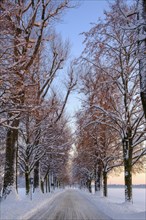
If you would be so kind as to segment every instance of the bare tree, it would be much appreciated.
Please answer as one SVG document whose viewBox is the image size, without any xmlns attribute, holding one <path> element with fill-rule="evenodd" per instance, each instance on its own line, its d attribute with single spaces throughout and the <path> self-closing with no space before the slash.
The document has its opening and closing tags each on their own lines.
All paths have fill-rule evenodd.
<svg viewBox="0 0 146 220">
<path fill-rule="evenodd" d="M 1 62 L 2 60 L 1 76 L 0 80 L 2 88 L 1 93 L 1 101 L 4 107 L 2 111 L 6 112 L 4 118 L 1 122 L 3 125 L 8 127 L 6 142 L 6 161 L 4 181 L 4 194 L 10 193 L 15 177 L 14 164 L 15 164 L 16 142 L 18 138 L 18 128 L 19 126 L 21 113 L 24 106 L 25 98 L 25 89 L 28 84 L 31 84 L 35 77 L 35 73 L 33 67 L 38 60 L 42 42 L 49 40 L 51 41 L 50 36 L 46 39 L 46 35 L 54 21 L 59 19 L 64 10 L 70 7 L 70 2 L 67 0 L 57 2 L 40 0 L 34 1 L 29 1 L 24 1 L 3 1 L 1 3 L 1 15 L 0 20 L 2 29 L 1 40 L 2 44 L 1 45 L 2 51 Z M 52 62 L 48 77 L 46 81 L 40 89 L 38 83 L 38 90 L 42 97 L 46 95 L 49 85 L 52 81 L 53 74 L 59 69 L 64 60 L 64 53 L 60 52 L 58 53 L 63 55 L 59 56 L 54 44 Z M 3 24 L 5 20 L 6 25 Z M 32 83 L 35 84 L 36 80 Z M 5 47 L 2 45 L 5 44 Z"/>
<path fill-rule="evenodd" d="M 144 0 L 136 0 L 132 2 L 132 4 L 131 8 L 128 12 L 124 10 L 123 4 L 124 6 L 124 1 L 120 1 L 118 0 L 117 2 L 119 7 L 119 11 L 120 15 L 124 18 L 127 24 L 124 26 L 122 28 L 127 31 L 130 31 L 137 34 L 137 37 L 135 42 L 137 45 L 135 49 L 135 55 L 139 61 L 139 66 L 140 86 L 140 91 L 141 99 L 145 116 L 146 119 L 146 51 L 146 32 L 145 34 L 146 26 L 146 1 Z"/>
<path fill-rule="evenodd" d="M 88 33 L 85 33 L 85 41 L 86 45 L 85 50 L 83 54 L 83 60 L 84 60 L 100 72 L 103 72 L 110 76 L 108 83 L 111 87 L 113 86 L 117 88 L 118 93 L 114 95 L 111 100 L 111 108 L 106 110 L 105 106 L 101 107 L 100 102 L 100 98 L 98 104 L 93 104 L 92 107 L 99 110 L 104 113 L 109 120 L 108 125 L 109 123 L 109 127 L 117 130 L 120 136 L 123 147 L 123 155 L 125 174 L 125 199 L 131 202 L 132 196 L 132 167 L 146 152 L 145 148 L 141 148 L 139 144 L 143 142 L 146 138 L 144 128 L 144 115 L 142 110 L 142 106 L 140 102 L 139 82 L 138 71 L 138 62 L 137 58 L 133 56 L 137 44 L 136 41 L 137 36 L 133 32 L 124 30 L 120 26 L 124 24 L 125 20 L 123 17 L 119 17 L 119 11 L 117 3 L 111 4 L 111 8 L 109 12 L 105 12 L 106 18 L 107 20 L 103 21 L 99 21 Z M 101 117 L 95 122 L 104 124 L 104 118 Z M 124 5 L 126 11 L 128 12 L 128 6 Z M 130 46 L 125 47 L 126 43 Z"/>
</svg>

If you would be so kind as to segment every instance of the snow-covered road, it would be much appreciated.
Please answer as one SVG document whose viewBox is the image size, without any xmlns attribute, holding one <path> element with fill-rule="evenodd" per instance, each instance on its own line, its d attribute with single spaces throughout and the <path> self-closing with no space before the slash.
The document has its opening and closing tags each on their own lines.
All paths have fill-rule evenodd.
<svg viewBox="0 0 146 220">
<path fill-rule="evenodd" d="M 99 211 L 92 200 L 92 198 L 88 196 L 84 193 L 79 190 L 69 189 L 56 196 L 48 205 L 44 210 L 44 208 L 37 213 L 32 217 L 28 220 L 35 220 L 39 219 L 48 220 L 109 220 L 111 219 L 104 214 Z"/>
</svg>

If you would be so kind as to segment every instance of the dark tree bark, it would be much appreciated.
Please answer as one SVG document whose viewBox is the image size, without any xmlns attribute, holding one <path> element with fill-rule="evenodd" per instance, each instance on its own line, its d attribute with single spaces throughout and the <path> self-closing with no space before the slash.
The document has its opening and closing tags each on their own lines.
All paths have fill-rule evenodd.
<svg viewBox="0 0 146 220">
<path fill-rule="evenodd" d="M 16 146 L 16 142 L 18 138 L 18 131 L 17 129 L 13 129 L 9 128 L 7 133 L 6 144 L 6 153 L 5 170 L 4 180 L 3 189 L 3 195 L 5 196 L 10 193 L 14 184 L 15 180 L 15 168 Z M 17 119 L 15 119 L 12 124 L 13 127 L 17 127 L 19 124 L 19 120 Z"/>
<path fill-rule="evenodd" d="M 107 172 L 104 171 L 103 174 L 103 194 L 106 198 L 107 196 Z"/>
<path fill-rule="evenodd" d="M 15 166 L 18 166 L 16 165 L 16 161 L 17 151 L 16 142 L 18 139 L 18 129 L 14 129 L 19 126 L 19 121 L 21 120 L 18 117 L 14 118 L 10 128 L 8 129 L 6 137 L 6 157 L 4 178 L 3 195 L 5 196 L 10 193 L 15 181 L 16 181 L 15 176 L 17 175 Z M 16 89 L 12 89 L 11 100 L 16 106 L 21 105 L 24 101 L 24 92 L 22 88 L 23 88 L 23 77 L 19 72 L 19 67 L 16 71 L 15 68 L 12 72 L 15 76 L 12 82 L 12 87 Z M 14 49 L 13 50 L 13 62 L 18 62 L 19 60 L 19 51 L 18 47 L 20 34 L 21 34 L 21 30 L 17 27 L 17 25 L 20 25 L 20 18 L 21 17 L 17 16 L 16 23 L 16 27 L 13 23 L 14 35 L 14 40 L 13 45 Z M 12 113 L 9 113 L 8 116 L 10 118 L 16 116 Z M 11 17 L 8 17 L 9 21 L 11 20 Z"/>
<path fill-rule="evenodd" d="M 139 65 L 140 81 L 141 97 L 143 108 L 145 116 L 145 120 L 146 118 L 146 36 L 145 39 L 140 42 L 139 43 L 139 50 L 140 54 Z M 146 32 L 146 0 L 139 0 L 139 14 L 138 19 L 140 20 L 144 20 L 143 25 L 141 25 L 139 32 L 140 37 L 142 33 L 144 36 Z"/>
<path fill-rule="evenodd" d="M 48 189 L 50 193 L 50 175 L 48 173 Z"/>
<path fill-rule="evenodd" d="M 102 170 L 102 166 L 100 162 L 99 162 L 98 166 L 98 170 L 96 175 L 95 186 L 95 192 L 98 191 L 100 191 L 101 187 L 101 182 Z"/>
<path fill-rule="evenodd" d="M 27 171 L 25 174 L 25 181 L 26 191 L 26 195 L 28 195 L 30 190 L 29 177 L 29 175 Z"/>
<path fill-rule="evenodd" d="M 37 161 L 34 168 L 34 180 L 33 191 L 35 191 L 35 189 L 39 187 L 39 161 Z"/>
<path fill-rule="evenodd" d="M 41 190 L 43 194 L 44 192 L 44 181 L 41 180 Z"/>
<path fill-rule="evenodd" d="M 125 200 L 131 202 L 132 200 L 132 173 L 131 175 L 132 170 L 131 167 L 132 169 L 131 165 L 128 160 L 124 160 L 124 168 L 125 178 L 124 176 L 125 180 Z"/>
<path fill-rule="evenodd" d="M 95 182 L 95 191 L 100 191 L 101 187 L 101 174 L 102 173 L 98 172 L 96 181 Z"/>
<path fill-rule="evenodd" d="M 90 193 L 92 192 L 91 187 L 91 180 L 88 180 L 87 182 L 87 186 Z"/>
<path fill-rule="evenodd" d="M 48 175 L 45 180 L 46 194 L 48 191 Z"/>
<path fill-rule="evenodd" d="M 125 189 L 125 201 L 127 201 L 131 202 L 132 200 L 132 156 L 133 152 L 132 143 L 131 144 L 132 140 L 129 138 L 127 138 L 123 140 L 123 150 L 124 156 L 123 154 L 124 158 L 124 173 Z"/>
</svg>

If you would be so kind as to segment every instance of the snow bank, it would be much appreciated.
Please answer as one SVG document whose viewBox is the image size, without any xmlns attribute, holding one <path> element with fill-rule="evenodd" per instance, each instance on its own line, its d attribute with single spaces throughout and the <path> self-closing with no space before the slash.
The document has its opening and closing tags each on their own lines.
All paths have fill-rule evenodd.
<svg viewBox="0 0 146 220">
<path fill-rule="evenodd" d="M 126 203 L 124 197 L 124 188 L 109 188 L 108 191 L 108 198 L 105 198 L 97 193 L 96 195 L 91 195 L 94 202 L 98 209 L 100 210 L 113 219 L 118 220 L 145 220 L 146 218 L 146 189 L 134 188 L 133 189 L 133 203 Z"/>
<path fill-rule="evenodd" d="M 104 198 L 101 194 L 97 194 L 93 195 L 86 191 L 87 190 L 82 191 L 78 189 L 85 197 L 85 199 L 90 199 L 91 203 L 100 211 L 114 220 L 146 220 L 146 188 L 133 188 L 133 203 L 131 204 L 124 202 L 124 188 L 108 188 L 108 194 L 109 194 L 108 198 Z M 24 220 L 29 218 L 41 209 L 47 207 L 49 202 L 53 201 L 55 197 L 64 192 L 64 190 L 57 190 L 51 193 L 43 194 L 39 191 L 32 195 L 32 201 L 30 196 L 26 196 L 24 189 L 19 189 L 19 196 L 14 194 L 10 195 L 7 199 L 1 202 L 1 213 L 0 220 Z"/>
<path fill-rule="evenodd" d="M 14 194 L 10 195 L 5 199 L 7 200 L 3 200 L 0 205 L 0 219 L 3 220 L 14 220 L 27 219 L 32 216 L 35 212 L 39 211 L 42 207 L 45 207 L 48 203 L 49 202 L 62 192 L 62 190 L 55 190 L 55 192 L 43 194 L 39 191 L 32 194 L 32 199 L 31 201 L 31 196 L 26 196 L 25 194 L 25 190 L 21 188 L 19 189 L 19 193 L 17 196 Z"/>
</svg>

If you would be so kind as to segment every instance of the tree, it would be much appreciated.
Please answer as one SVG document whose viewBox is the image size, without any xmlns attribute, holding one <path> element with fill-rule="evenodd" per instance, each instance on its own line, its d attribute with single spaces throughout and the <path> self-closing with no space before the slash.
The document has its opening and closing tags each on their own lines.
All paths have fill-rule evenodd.
<svg viewBox="0 0 146 220">
<path fill-rule="evenodd" d="M 139 35 L 139 48 L 141 55 L 140 54 L 139 65 L 140 83 L 141 94 L 141 98 L 144 111 L 145 117 L 146 120 L 146 38 L 145 34 L 146 30 L 146 0 L 140 0 L 138 1 L 139 5 L 139 20 L 140 24 L 142 21 L 142 24 L 140 28 Z M 141 39 L 142 35 L 143 37 L 141 41 Z M 139 31 L 139 26 L 138 29 Z"/>
<path fill-rule="evenodd" d="M 135 42 L 137 45 L 136 49 L 135 50 L 135 55 L 139 61 L 139 66 L 140 86 L 140 91 L 141 99 L 145 116 L 146 119 L 146 75 L 145 58 L 146 60 L 145 45 L 146 39 L 145 32 L 146 26 L 145 28 L 146 18 L 146 1 L 144 0 L 135 0 L 132 4 L 130 11 L 125 11 L 123 7 L 124 2 L 122 1 L 118 1 L 119 11 L 120 14 L 125 20 L 127 24 L 122 28 L 126 31 L 130 31 L 137 34 L 137 38 L 136 38 Z"/>
<path fill-rule="evenodd" d="M 79 132 L 79 135 L 82 141 L 79 145 L 83 146 L 81 154 L 85 154 L 87 159 L 89 157 L 90 163 L 94 164 L 93 167 L 94 167 L 92 177 L 95 181 L 95 192 L 100 187 L 101 177 L 103 177 L 103 181 L 104 195 L 107 196 L 107 176 L 108 172 L 114 168 L 122 165 L 121 145 L 119 141 L 119 134 L 116 129 L 111 128 L 109 130 L 109 120 L 105 113 L 98 109 L 93 108 L 93 106 L 98 105 L 103 108 L 107 111 L 113 110 L 113 106 L 114 102 L 117 102 L 113 98 L 117 92 L 117 88 L 106 83 L 111 80 L 110 76 L 105 73 L 106 72 L 96 70 L 93 73 L 93 68 L 89 70 L 81 76 L 81 89 L 82 93 L 86 95 L 82 101 L 83 105 L 83 109 L 80 115 L 80 124 L 82 132 Z M 116 124 L 111 124 L 116 128 Z M 87 140 L 84 145 L 84 140 Z M 87 66 L 85 69 L 87 70 Z"/>
<path fill-rule="evenodd" d="M 106 110 L 104 106 L 102 108 L 99 101 L 99 105 L 93 104 L 91 107 L 100 110 L 105 114 L 108 119 L 108 123 L 106 123 L 109 127 L 117 130 L 121 138 L 123 149 L 123 157 L 125 177 L 125 197 L 126 201 L 132 201 L 132 167 L 146 152 L 146 148 L 141 148 L 139 144 L 143 142 L 146 139 L 144 129 L 144 115 L 142 109 L 138 87 L 139 83 L 138 72 L 138 62 L 137 58 L 133 56 L 136 46 L 136 34 L 130 31 L 126 31 L 121 28 L 125 21 L 124 17 L 119 17 L 119 11 L 117 3 L 111 4 L 111 8 L 109 12 L 105 12 L 106 17 L 105 21 L 100 21 L 92 27 L 90 31 L 85 33 L 85 40 L 86 46 L 83 55 L 83 59 L 100 72 L 102 71 L 110 76 L 110 81 L 107 83 L 111 86 L 115 85 L 119 92 L 113 96 L 111 104 L 111 108 Z M 103 118 L 98 118 L 95 122 L 99 123 L 104 124 Z M 128 6 L 124 5 L 125 12 L 128 12 Z M 126 43 L 130 46 L 125 47 Z M 116 103 L 115 101 L 119 101 Z"/>
<path fill-rule="evenodd" d="M 41 174 L 41 181 L 42 189 L 44 189 L 44 183 L 46 183 L 46 192 L 48 187 L 50 191 L 50 184 L 51 180 L 53 185 L 54 183 L 54 188 L 57 184 L 61 184 L 63 181 L 63 175 L 62 171 L 64 170 L 67 165 L 70 147 L 71 147 L 71 141 L 72 143 L 70 132 L 68 125 L 67 126 L 68 121 L 66 118 L 65 113 L 63 113 L 59 121 L 56 122 L 58 107 L 58 102 L 57 100 L 57 104 L 53 111 L 49 116 L 43 123 L 43 127 L 45 128 L 45 135 L 43 135 L 43 142 L 42 144 L 45 150 L 45 155 L 41 158 L 40 163 L 40 167 L 41 171 L 40 176 Z M 52 178 L 52 180 L 49 179 Z"/>
<path fill-rule="evenodd" d="M 16 148 L 16 142 L 18 139 L 18 129 L 22 110 L 25 106 L 25 87 L 35 79 L 35 74 L 33 66 L 37 63 L 42 44 L 45 41 L 51 41 L 50 35 L 47 39 L 47 34 L 50 30 L 52 23 L 60 17 L 64 10 L 70 7 L 70 2 L 67 0 L 57 2 L 40 0 L 34 1 L 15 1 L 15 4 L 12 0 L 6 1 L 5 0 L 1 2 L 1 21 L 2 32 L 1 39 L 3 42 L 1 45 L 2 52 L 1 61 L 2 61 L 1 76 L 0 80 L 2 89 L 1 92 L 1 101 L 4 107 L 1 113 L 5 113 L 4 118 L 0 123 L 7 127 L 6 148 L 6 161 L 4 181 L 4 189 L 3 191 L 5 195 L 9 193 L 14 183 L 15 175 L 14 169 Z M 54 46 L 52 63 L 51 65 L 49 79 L 48 78 L 39 91 L 44 96 L 46 95 L 49 86 L 52 81 L 53 74 L 60 68 L 64 60 L 64 53 L 60 52 L 62 56 L 58 55 Z"/>
</svg>

